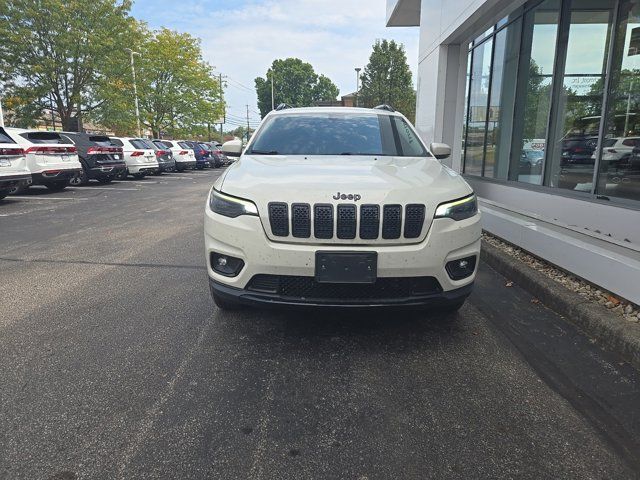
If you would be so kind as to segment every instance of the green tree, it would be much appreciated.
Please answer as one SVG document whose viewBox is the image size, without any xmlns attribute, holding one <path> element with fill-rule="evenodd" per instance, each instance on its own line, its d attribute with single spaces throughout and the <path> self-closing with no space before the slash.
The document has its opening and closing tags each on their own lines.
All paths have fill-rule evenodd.
<svg viewBox="0 0 640 480">
<path fill-rule="evenodd" d="M 100 104 L 94 93 L 104 81 L 108 81 L 113 72 L 109 70 L 113 57 L 121 52 L 129 44 L 128 39 L 135 22 L 129 15 L 131 0 L 93 0 L 89 2 L 81 0 L 0 0 L 0 59 L 6 82 L 4 96 L 10 99 L 8 108 L 15 108 L 27 124 L 42 115 L 42 111 L 53 106 L 65 129 L 71 129 L 78 112 L 90 112 Z"/>
<path fill-rule="evenodd" d="M 271 110 L 272 102 L 271 94 L 272 78 L 274 82 L 274 97 L 276 106 L 282 103 L 297 107 L 313 106 L 316 102 L 321 101 L 335 100 L 340 92 L 337 86 L 327 77 L 323 75 L 318 75 L 310 64 L 296 58 L 276 59 L 264 78 L 260 77 L 255 79 L 256 90 L 258 99 L 258 107 L 263 118 Z"/>
<path fill-rule="evenodd" d="M 154 136 L 165 134 L 176 136 L 192 135 L 204 138 L 208 136 L 208 125 L 216 121 L 223 113 L 223 101 L 219 80 L 213 76 L 212 67 L 203 60 L 199 40 L 186 33 L 180 33 L 167 29 L 152 32 L 142 26 L 138 38 L 142 39 L 137 49 L 141 56 L 135 56 L 136 78 L 142 125 L 152 131 Z M 100 91 L 101 97 L 108 99 L 96 113 L 96 118 L 99 122 L 116 130 L 132 127 L 135 123 L 132 75 L 129 69 L 128 74 L 113 80 Z"/>
<path fill-rule="evenodd" d="M 392 40 L 377 40 L 373 46 L 373 50 L 368 63 L 361 76 L 362 84 L 359 94 L 359 105 L 370 107 L 382 104 L 388 104 L 405 115 L 412 121 L 415 119 L 416 95 L 412 81 L 412 75 L 408 65 L 404 46 Z"/>
</svg>

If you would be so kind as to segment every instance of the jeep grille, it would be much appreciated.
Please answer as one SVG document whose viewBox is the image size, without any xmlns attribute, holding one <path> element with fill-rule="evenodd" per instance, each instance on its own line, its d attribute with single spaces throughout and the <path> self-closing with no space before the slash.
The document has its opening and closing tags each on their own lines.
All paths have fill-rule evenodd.
<svg viewBox="0 0 640 480">
<path fill-rule="evenodd" d="M 294 238 L 306 238 L 329 239 L 336 238 L 345 240 L 358 238 L 362 240 L 389 239 L 398 239 L 402 236 L 407 239 L 415 239 L 421 236 L 425 220 L 425 204 L 409 204 L 405 206 L 395 204 L 382 206 L 369 204 L 358 206 L 354 204 L 340 204 L 336 206 L 329 204 L 316 204 L 312 206 L 308 204 L 295 203 L 290 206 L 282 202 L 273 202 L 268 205 L 269 221 L 273 236 L 287 237 L 291 234 Z"/>
</svg>

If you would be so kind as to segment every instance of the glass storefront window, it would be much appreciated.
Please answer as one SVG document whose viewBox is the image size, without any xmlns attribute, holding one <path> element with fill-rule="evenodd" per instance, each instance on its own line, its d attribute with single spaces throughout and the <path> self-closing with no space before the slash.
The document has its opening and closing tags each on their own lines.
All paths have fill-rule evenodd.
<svg viewBox="0 0 640 480">
<path fill-rule="evenodd" d="M 593 1 L 574 0 L 571 5 L 568 41 L 560 47 L 560 57 L 564 66 L 560 86 L 554 98 L 555 112 L 549 137 L 550 144 L 547 152 L 546 185 L 561 188 L 590 193 L 592 191 L 596 150 L 602 114 L 603 94 L 607 60 L 607 49 L 614 5 L 612 0 L 598 0 L 596 9 Z"/>
<path fill-rule="evenodd" d="M 560 2 L 556 0 L 547 0 L 534 9 L 525 13 L 523 21 L 522 46 L 520 54 L 520 72 L 518 80 L 518 93 L 514 120 L 513 145 L 511 154 L 510 179 L 533 184 L 542 184 L 542 179 L 546 146 L 547 130 L 551 105 L 556 44 L 560 9 Z"/>
<path fill-rule="evenodd" d="M 495 41 L 491 80 L 491 90 L 490 94 L 485 153 L 483 176 L 492 178 L 507 179 L 511 141 L 511 131 L 514 103 L 516 91 L 518 64 L 518 54 L 520 42 L 521 20 L 518 19 L 507 27 L 499 31 L 495 36 Z"/>
<path fill-rule="evenodd" d="M 599 170 L 597 192 L 600 195 L 640 201 L 640 1 L 621 1 L 613 54 L 605 130 L 605 138 L 602 143 L 602 151 L 599 160 Z"/>
<path fill-rule="evenodd" d="M 544 186 L 601 198 L 640 201 L 640 0 L 546 0 L 529 2 L 503 19 L 476 39 L 470 50 L 467 75 L 463 148 L 463 170 L 465 174 Z"/>
<path fill-rule="evenodd" d="M 487 120 L 487 114 L 493 38 L 474 48 L 472 59 L 468 115 L 468 124 L 466 134 L 464 172 L 471 175 L 482 175 L 482 170 Z"/>
</svg>

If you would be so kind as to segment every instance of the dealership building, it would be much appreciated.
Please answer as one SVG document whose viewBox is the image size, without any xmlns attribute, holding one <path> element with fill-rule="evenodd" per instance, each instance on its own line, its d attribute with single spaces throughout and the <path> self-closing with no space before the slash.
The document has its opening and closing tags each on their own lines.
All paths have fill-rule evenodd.
<svg viewBox="0 0 640 480">
<path fill-rule="evenodd" d="M 420 26 L 416 127 L 427 142 L 442 142 L 453 146 L 449 166 L 463 174 L 479 196 L 485 230 L 635 303 L 640 303 L 640 0 L 538 0 L 534 1 L 494 0 L 387 0 L 387 23 L 388 27 Z"/>
</svg>

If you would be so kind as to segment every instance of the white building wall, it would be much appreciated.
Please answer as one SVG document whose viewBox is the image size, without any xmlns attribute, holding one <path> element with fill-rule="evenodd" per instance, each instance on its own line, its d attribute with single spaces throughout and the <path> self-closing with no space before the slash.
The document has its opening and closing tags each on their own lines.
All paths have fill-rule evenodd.
<svg viewBox="0 0 640 480">
<path fill-rule="evenodd" d="M 466 177 L 479 195 L 485 229 L 559 266 L 636 303 L 640 303 L 640 210 L 562 196 L 562 192 L 527 189 L 515 182 L 501 183 Z M 526 2 L 520 0 L 387 0 L 388 26 L 420 25 L 420 31 L 416 125 L 420 134 L 427 143 L 434 141 L 452 145 L 452 155 L 447 163 L 457 171 L 461 171 L 461 147 L 466 79 L 466 67 L 469 42 L 503 17 Z"/>
</svg>

